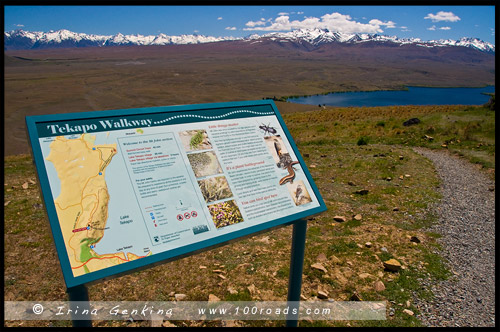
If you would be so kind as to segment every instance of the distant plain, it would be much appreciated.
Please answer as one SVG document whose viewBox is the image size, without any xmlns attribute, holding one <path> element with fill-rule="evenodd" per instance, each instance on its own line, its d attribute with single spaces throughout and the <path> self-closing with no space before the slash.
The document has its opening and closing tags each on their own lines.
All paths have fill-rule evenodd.
<svg viewBox="0 0 500 332">
<path fill-rule="evenodd" d="M 370 47 L 366 45 L 339 46 L 330 45 L 314 50 L 310 50 L 271 42 L 255 44 L 240 42 L 222 42 L 194 45 L 100 47 L 57 49 L 6 51 L 4 64 L 5 108 L 5 155 L 29 153 L 24 122 L 24 116 L 31 115 L 173 105 L 261 99 L 267 97 L 316 94 L 333 91 L 386 90 L 399 89 L 407 85 L 418 86 L 453 86 L 470 87 L 494 84 L 494 55 L 461 48 L 442 48 L 430 49 L 414 46 L 400 47 L 386 46 Z M 279 102 L 278 108 L 283 112 L 313 110 L 318 107 Z"/>
</svg>

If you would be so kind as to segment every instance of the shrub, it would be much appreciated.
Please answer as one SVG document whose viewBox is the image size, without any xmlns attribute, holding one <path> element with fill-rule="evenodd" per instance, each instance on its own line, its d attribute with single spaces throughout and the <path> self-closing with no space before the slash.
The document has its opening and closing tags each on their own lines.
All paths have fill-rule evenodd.
<svg viewBox="0 0 500 332">
<path fill-rule="evenodd" d="M 359 146 L 363 145 L 367 145 L 369 140 L 369 138 L 365 136 L 363 136 L 358 139 L 357 144 Z"/>
</svg>

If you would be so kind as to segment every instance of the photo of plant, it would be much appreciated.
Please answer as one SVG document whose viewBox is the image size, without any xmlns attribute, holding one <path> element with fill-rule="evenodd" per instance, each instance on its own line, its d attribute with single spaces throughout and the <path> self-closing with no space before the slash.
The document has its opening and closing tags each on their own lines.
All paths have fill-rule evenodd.
<svg viewBox="0 0 500 332">
<path fill-rule="evenodd" d="M 206 131 L 202 129 L 197 130 L 190 130 L 179 132 L 180 139 L 184 148 L 187 152 L 191 151 L 212 149 L 212 145 L 209 139 Z"/>
<path fill-rule="evenodd" d="M 312 202 L 312 200 L 309 193 L 308 192 L 304 183 L 301 179 L 300 181 L 296 181 L 292 183 L 287 184 L 287 187 L 293 199 L 296 206 L 302 205 L 305 204 Z"/>
<path fill-rule="evenodd" d="M 208 206 L 210 212 L 214 223 L 217 229 L 219 228 L 238 223 L 243 222 L 243 218 L 239 209 L 234 200 L 232 200 L 214 204 Z"/>
<path fill-rule="evenodd" d="M 204 198 L 207 203 L 223 199 L 232 197 L 233 195 L 229 187 L 227 180 L 224 176 L 217 176 L 219 177 L 214 177 L 197 181 L 200 188 Z"/>
<path fill-rule="evenodd" d="M 222 173 L 222 169 L 218 160 L 214 152 L 212 151 L 206 151 L 208 152 L 195 153 L 186 155 L 188 158 L 196 177 L 200 177 L 212 175 Z"/>
</svg>

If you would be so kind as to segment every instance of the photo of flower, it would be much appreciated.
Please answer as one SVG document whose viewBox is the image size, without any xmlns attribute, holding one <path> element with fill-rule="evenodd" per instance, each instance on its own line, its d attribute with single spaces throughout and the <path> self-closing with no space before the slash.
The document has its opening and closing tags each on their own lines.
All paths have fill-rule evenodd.
<svg viewBox="0 0 500 332">
<path fill-rule="evenodd" d="M 240 211 L 234 200 L 229 200 L 231 201 L 227 201 L 215 204 L 209 205 L 208 208 L 212 217 L 212 219 L 217 229 L 226 226 L 239 223 L 244 221 Z"/>
</svg>

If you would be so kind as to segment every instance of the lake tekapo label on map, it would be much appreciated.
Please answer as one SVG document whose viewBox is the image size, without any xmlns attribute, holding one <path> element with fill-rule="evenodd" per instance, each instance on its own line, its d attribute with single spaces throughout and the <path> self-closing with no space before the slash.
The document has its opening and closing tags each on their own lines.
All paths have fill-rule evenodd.
<svg viewBox="0 0 500 332">
<path fill-rule="evenodd" d="M 194 251 L 324 211 L 325 206 L 287 131 L 274 103 L 270 101 L 249 102 L 161 107 L 134 110 L 108 111 L 46 116 L 27 117 L 28 130 L 44 198 L 66 283 L 73 285 L 95 280 L 134 268 L 153 263 L 190 251 Z"/>
</svg>

